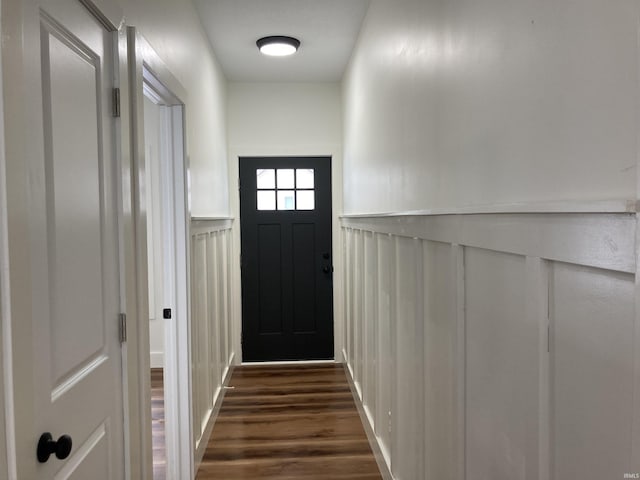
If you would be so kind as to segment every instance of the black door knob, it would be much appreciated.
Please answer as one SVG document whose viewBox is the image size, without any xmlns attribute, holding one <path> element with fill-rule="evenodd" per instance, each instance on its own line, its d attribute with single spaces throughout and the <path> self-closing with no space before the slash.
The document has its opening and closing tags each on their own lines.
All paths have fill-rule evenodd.
<svg viewBox="0 0 640 480">
<path fill-rule="evenodd" d="M 47 462 L 51 454 L 55 454 L 58 459 L 66 459 L 70 454 L 72 447 L 72 440 L 70 436 L 66 435 L 60 436 L 57 441 L 53 440 L 51 433 L 45 432 L 40 437 L 37 448 L 37 457 L 39 462 L 43 463 Z"/>
<path fill-rule="evenodd" d="M 323 273 L 327 274 L 331 273 L 332 269 L 331 267 L 327 266 L 326 266 L 322 268 Z"/>
</svg>

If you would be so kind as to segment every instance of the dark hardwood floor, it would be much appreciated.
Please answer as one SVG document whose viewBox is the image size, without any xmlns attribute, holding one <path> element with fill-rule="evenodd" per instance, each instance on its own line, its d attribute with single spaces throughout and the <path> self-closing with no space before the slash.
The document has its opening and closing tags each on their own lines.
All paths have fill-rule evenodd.
<svg viewBox="0 0 640 480">
<path fill-rule="evenodd" d="M 307 365 L 296 366 L 237 366 L 229 383 L 232 389 L 227 391 L 211 437 L 197 475 L 197 480 L 233 480 L 240 479 L 291 480 L 298 479 L 365 480 L 382 479 L 369 445 L 342 366 L 333 364 Z"/>
<path fill-rule="evenodd" d="M 151 398 L 152 436 L 153 460 L 153 480 L 165 480 L 166 476 L 166 452 L 165 448 L 164 403 L 163 369 L 159 368 L 151 368 Z"/>
</svg>

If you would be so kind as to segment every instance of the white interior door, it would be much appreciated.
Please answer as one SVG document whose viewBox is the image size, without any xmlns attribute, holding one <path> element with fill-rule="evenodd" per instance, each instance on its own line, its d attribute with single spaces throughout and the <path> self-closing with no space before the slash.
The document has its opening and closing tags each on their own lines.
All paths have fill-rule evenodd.
<svg viewBox="0 0 640 480">
<path fill-rule="evenodd" d="M 119 276 L 116 163 L 114 153 L 114 122 L 111 116 L 111 95 L 113 83 L 113 36 L 78 0 L 55 0 L 43 3 L 38 10 L 39 30 L 27 29 L 30 34 L 39 36 L 40 56 L 28 59 L 40 74 L 42 138 L 33 138 L 42 144 L 43 156 L 30 158 L 33 190 L 29 195 L 30 252 L 32 279 L 32 317 L 34 336 L 33 360 L 35 385 L 34 418 L 34 446 L 43 432 L 50 432 L 55 440 L 64 434 L 71 436 L 73 446 L 67 459 L 57 459 L 55 453 L 43 464 L 33 455 L 38 479 L 119 479 L 124 477 L 123 413 L 121 349 L 119 338 Z"/>
</svg>

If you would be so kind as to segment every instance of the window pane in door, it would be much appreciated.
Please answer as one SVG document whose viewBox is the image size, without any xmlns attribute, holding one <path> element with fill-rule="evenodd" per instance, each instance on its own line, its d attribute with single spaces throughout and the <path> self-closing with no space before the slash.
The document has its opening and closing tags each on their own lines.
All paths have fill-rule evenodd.
<svg viewBox="0 0 640 480">
<path fill-rule="evenodd" d="M 258 210 L 276 210 L 276 198 L 275 191 L 271 190 L 272 191 L 257 191 L 257 204 Z"/>
<path fill-rule="evenodd" d="M 277 169 L 277 189 L 292 189 L 295 187 L 294 182 L 294 169 Z"/>
<path fill-rule="evenodd" d="M 314 169 L 296 169 L 296 188 L 303 189 L 310 189 L 314 188 Z"/>
<path fill-rule="evenodd" d="M 310 190 L 304 191 L 296 191 L 297 200 L 296 209 L 299 210 L 314 210 L 315 206 L 315 199 L 314 190 Z"/>
<path fill-rule="evenodd" d="M 295 192 L 286 190 L 284 191 L 277 191 L 278 197 L 278 210 L 295 210 L 295 198 L 294 196 Z"/>
<path fill-rule="evenodd" d="M 257 176 L 257 189 L 275 189 L 275 169 L 258 169 L 256 174 Z"/>
</svg>

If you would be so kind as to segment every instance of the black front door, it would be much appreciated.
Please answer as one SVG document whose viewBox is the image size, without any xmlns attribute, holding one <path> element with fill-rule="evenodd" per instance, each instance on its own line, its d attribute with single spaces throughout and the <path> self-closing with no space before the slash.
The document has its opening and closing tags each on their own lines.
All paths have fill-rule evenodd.
<svg viewBox="0 0 640 480">
<path fill-rule="evenodd" d="M 244 361 L 333 359 L 332 254 L 331 229 L 331 157 L 262 158 L 242 157 L 239 162 L 240 168 L 242 299 L 242 345 Z"/>
</svg>

